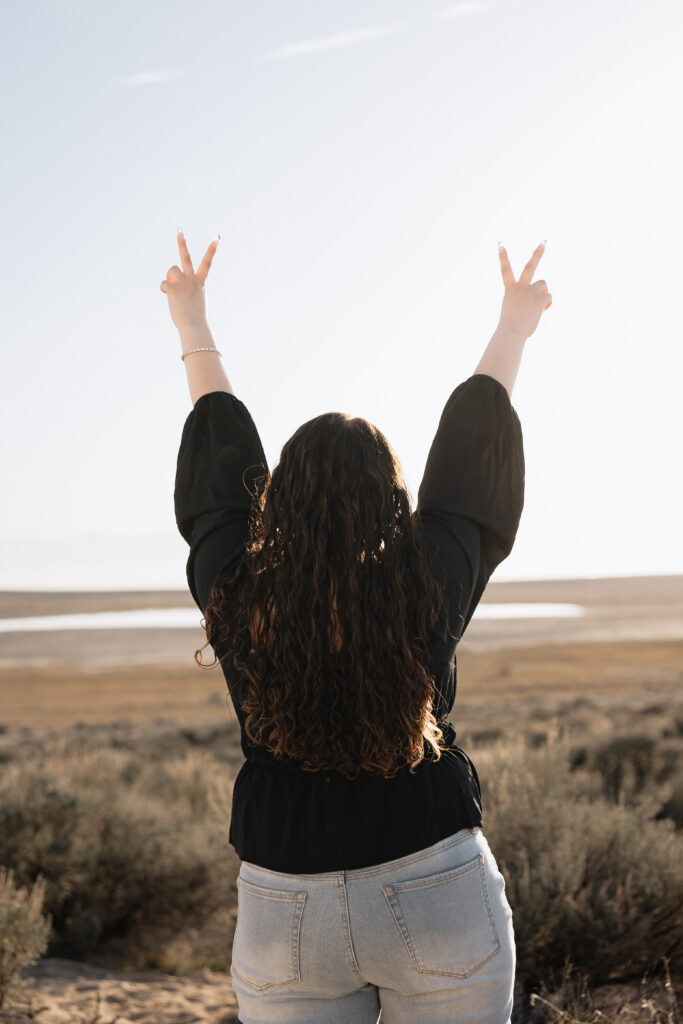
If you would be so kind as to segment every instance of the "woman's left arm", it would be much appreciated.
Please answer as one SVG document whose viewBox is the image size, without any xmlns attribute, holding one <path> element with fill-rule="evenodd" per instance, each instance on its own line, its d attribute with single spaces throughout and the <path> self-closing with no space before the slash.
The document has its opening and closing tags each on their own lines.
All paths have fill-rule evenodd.
<svg viewBox="0 0 683 1024">
<path fill-rule="evenodd" d="M 199 351 L 188 354 L 184 361 L 187 373 L 188 384 L 193 405 L 205 394 L 217 391 L 224 391 L 231 394 L 235 394 L 224 368 L 221 357 L 217 352 Z M 206 321 L 193 324 L 187 324 L 179 328 L 183 354 L 197 347 L 216 347 L 209 325 Z"/>
<path fill-rule="evenodd" d="M 159 288 L 168 296 L 170 315 L 180 334 L 182 354 L 189 353 L 184 360 L 192 404 L 204 395 L 216 391 L 235 393 L 223 367 L 221 356 L 215 351 L 190 351 L 197 348 L 216 348 L 206 315 L 204 284 L 219 241 L 213 240 L 195 273 L 184 234 L 178 231 L 178 243 L 182 268 L 175 265 L 170 268 Z"/>
</svg>

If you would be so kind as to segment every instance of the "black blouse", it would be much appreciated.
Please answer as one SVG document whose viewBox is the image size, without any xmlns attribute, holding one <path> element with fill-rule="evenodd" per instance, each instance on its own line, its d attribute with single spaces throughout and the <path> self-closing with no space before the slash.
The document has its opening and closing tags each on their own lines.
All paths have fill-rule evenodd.
<svg viewBox="0 0 683 1024">
<path fill-rule="evenodd" d="M 244 733 L 244 715 L 237 699 L 238 681 L 224 673 L 241 729 L 241 745 L 245 759 L 234 784 L 229 840 L 241 859 L 277 871 L 299 874 L 363 868 L 407 855 L 433 844 L 463 828 L 482 825 L 481 793 L 476 770 L 468 756 L 455 743 L 455 730 L 446 720 L 453 707 L 456 690 L 456 648 L 495 568 L 512 551 L 523 507 L 525 468 L 521 424 L 504 386 L 492 376 L 476 373 L 457 386 L 446 402 L 427 460 L 414 515 L 421 531 L 425 553 L 446 584 L 444 606 L 431 638 L 428 667 L 435 679 L 439 697 L 434 712 L 449 748 L 438 761 L 423 760 L 411 776 L 407 767 L 390 779 L 362 772 L 353 781 L 334 771 L 306 772 L 292 760 L 274 758 L 266 748 L 251 744 Z M 244 402 L 225 391 L 201 395 L 185 420 L 178 454 L 174 496 L 176 524 L 190 547 L 187 569 L 188 586 L 199 609 L 205 612 L 213 587 L 229 575 L 244 552 L 252 492 L 267 464 L 257 429 Z"/>
</svg>

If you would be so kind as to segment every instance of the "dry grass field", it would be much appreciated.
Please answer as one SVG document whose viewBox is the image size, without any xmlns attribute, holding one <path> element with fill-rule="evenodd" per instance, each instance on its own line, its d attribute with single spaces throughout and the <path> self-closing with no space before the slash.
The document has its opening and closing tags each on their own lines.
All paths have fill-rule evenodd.
<svg viewBox="0 0 683 1024">
<path fill-rule="evenodd" d="M 56 1022 L 228 1022 L 238 1020 L 228 970 L 236 910 L 237 858 L 226 839 L 233 780 L 242 762 L 238 731 L 219 666 L 201 670 L 192 657 L 205 640 L 197 610 L 197 628 L 0 632 L 0 862 L 27 891 L 40 874 L 47 880 L 43 908 L 53 915 L 47 955 L 22 975 L 33 987 L 16 991 L 0 1009 L 0 1020 Z M 452 717 L 460 745 L 473 757 L 484 787 L 485 830 L 508 885 L 518 944 L 518 988 L 514 1024 L 539 1021 L 678 1022 L 683 944 L 683 576 L 490 583 L 483 603 L 579 603 L 586 613 L 578 618 L 474 618 L 458 650 L 458 695 Z M 0 593 L 0 617 L 146 608 L 194 607 L 187 591 L 117 593 Z"/>
</svg>

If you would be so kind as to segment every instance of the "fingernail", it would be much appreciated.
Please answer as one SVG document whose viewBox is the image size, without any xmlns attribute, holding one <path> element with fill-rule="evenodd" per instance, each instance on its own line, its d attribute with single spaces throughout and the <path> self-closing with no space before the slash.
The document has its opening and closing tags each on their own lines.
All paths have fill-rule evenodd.
<svg viewBox="0 0 683 1024">
<path fill-rule="evenodd" d="M 180 227 L 177 229 L 177 233 L 181 236 L 184 237 L 184 234 L 181 228 Z"/>
<path fill-rule="evenodd" d="M 215 241 L 219 241 L 221 236 L 217 233 L 214 239 Z"/>
</svg>

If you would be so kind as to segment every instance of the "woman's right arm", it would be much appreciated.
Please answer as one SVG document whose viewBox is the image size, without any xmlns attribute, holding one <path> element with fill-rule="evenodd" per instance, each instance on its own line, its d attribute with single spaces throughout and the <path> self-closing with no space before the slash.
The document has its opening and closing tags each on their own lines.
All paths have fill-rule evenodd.
<svg viewBox="0 0 683 1024">
<path fill-rule="evenodd" d="M 505 290 L 499 324 L 490 340 L 474 373 L 488 375 L 499 381 L 506 389 L 511 398 L 526 340 L 536 329 L 542 313 L 552 302 L 552 297 L 548 291 L 546 282 L 542 280 L 532 283 L 531 280 L 544 250 L 543 242 L 534 252 L 520 275 L 519 280 L 515 280 L 504 246 L 498 247 Z"/>
</svg>

